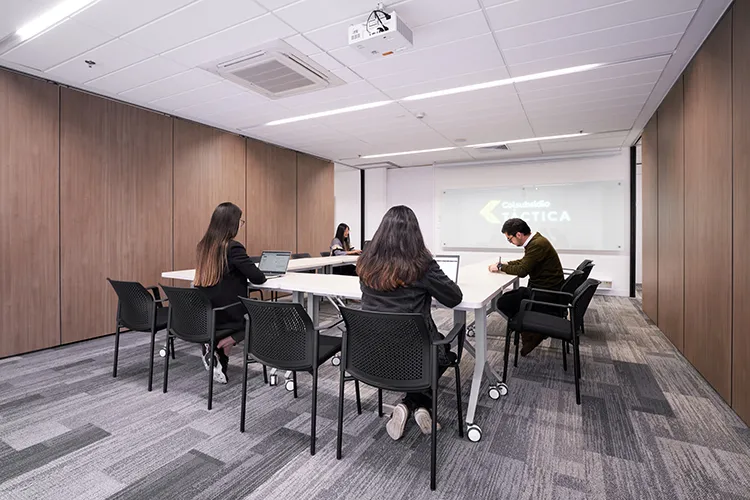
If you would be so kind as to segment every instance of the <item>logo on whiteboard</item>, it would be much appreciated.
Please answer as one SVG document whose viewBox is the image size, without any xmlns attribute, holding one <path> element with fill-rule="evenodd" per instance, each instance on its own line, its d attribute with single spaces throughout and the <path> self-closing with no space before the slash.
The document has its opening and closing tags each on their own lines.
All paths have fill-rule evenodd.
<svg viewBox="0 0 750 500">
<path fill-rule="evenodd" d="M 501 224 L 506 220 L 512 218 L 521 218 L 528 221 L 539 222 L 565 222 L 571 220 L 569 213 L 566 211 L 549 210 L 551 203 L 545 200 L 541 200 L 517 202 L 504 202 L 501 200 L 489 200 L 479 213 L 486 221 L 492 224 Z M 500 213 L 502 219 L 498 218 L 494 212 L 499 205 L 504 211 Z"/>
</svg>

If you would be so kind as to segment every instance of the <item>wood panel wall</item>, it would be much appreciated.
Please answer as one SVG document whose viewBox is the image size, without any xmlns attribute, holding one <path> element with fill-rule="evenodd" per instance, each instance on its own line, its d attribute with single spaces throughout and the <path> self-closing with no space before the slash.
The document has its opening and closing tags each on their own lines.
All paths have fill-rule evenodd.
<svg viewBox="0 0 750 500">
<path fill-rule="evenodd" d="M 684 344 L 684 210 L 684 155 L 683 78 L 681 77 L 663 101 L 658 113 L 658 235 L 658 326 L 682 353 Z"/>
<path fill-rule="evenodd" d="M 251 139 L 247 139 L 247 184 L 246 188 L 247 224 L 247 250 L 250 255 L 259 255 L 264 250 L 270 249 L 296 251 L 297 245 L 297 152 Z"/>
<path fill-rule="evenodd" d="M 733 296 L 732 407 L 750 425 L 750 56 L 750 2 L 744 1 L 735 3 L 733 10 L 733 117 Z"/>
<path fill-rule="evenodd" d="M 195 268 L 195 247 L 206 231 L 212 214 L 218 204 L 228 201 L 238 205 L 243 211 L 243 220 L 247 221 L 248 215 L 245 209 L 245 138 L 196 123 L 175 119 L 174 124 L 174 269 Z M 236 240 L 245 244 L 246 227 L 241 227 Z"/>
<path fill-rule="evenodd" d="M 642 136 L 642 243 L 642 305 L 644 313 L 656 323 L 658 320 L 658 172 L 658 126 L 657 122 L 658 116 L 654 115 L 646 126 Z"/>
<path fill-rule="evenodd" d="M 732 271 L 732 17 L 730 12 L 720 21 L 684 73 L 684 147 L 685 177 L 684 281 L 685 297 L 684 322 L 684 355 L 713 386 L 726 401 L 731 401 Z"/>
<path fill-rule="evenodd" d="M 59 279 L 59 144 L 59 90 L 57 86 L 0 70 L 0 215 L 0 338 L 0 357 L 8 356 L 60 344 Z"/>
<path fill-rule="evenodd" d="M 172 124 L 170 118 L 66 88 L 61 88 L 60 199 L 62 343 L 88 339 L 114 331 L 116 296 L 105 278 L 136 281 L 155 286 L 162 271 L 172 267 Z"/>
<path fill-rule="evenodd" d="M 335 211 L 334 201 L 334 166 L 332 162 L 320 159 L 306 154 L 297 153 L 297 252 L 307 252 L 314 256 L 328 249 L 333 236 Z"/>
</svg>

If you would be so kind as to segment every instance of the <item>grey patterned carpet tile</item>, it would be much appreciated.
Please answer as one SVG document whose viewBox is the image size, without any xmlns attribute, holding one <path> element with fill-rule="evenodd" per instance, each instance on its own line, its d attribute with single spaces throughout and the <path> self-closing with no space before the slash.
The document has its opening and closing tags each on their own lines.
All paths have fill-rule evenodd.
<svg viewBox="0 0 750 500">
<path fill-rule="evenodd" d="M 546 341 L 514 368 L 511 349 L 508 395 L 494 402 L 483 385 L 475 419 L 484 431 L 478 444 L 458 437 L 453 371 L 445 372 L 439 397 L 438 491 L 429 491 L 430 441 L 410 419 L 403 439 L 394 443 L 385 432 L 386 418 L 377 417 L 377 390 L 361 386 L 363 413 L 357 415 L 353 383 L 346 383 L 342 459 L 335 458 L 339 369 L 328 364 L 321 366 L 318 393 L 317 454 L 310 457 L 311 376 L 298 373 L 298 399 L 281 386 L 264 385 L 260 365 L 249 364 L 246 433 L 239 432 L 242 369 L 240 348 L 231 355 L 228 386 L 214 385 L 214 409 L 206 410 L 208 379 L 196 346 L 177 341 L 177 359 L 170 361 L 168 393 L 162 394 L 164 359 L 155 357 L 153 391 L 147 393 L 149 335 L 132 333 L 122 335 L 117 378 L 112 378 L 113 337 L 107 337 L 0 361 L 0 499 L 267 499 L 318 500 L 417 499 L 750 499 L 750 430 L 641 312 L 639 299 L 596 296 L 586 318 L 586 334 L 582 338 L 582 406 L 575 405 L 572 359 L 564 372 L 560 341 Z M 501 373 L 506 321 L 495 313 L 488 319 L 489 363 Z M 464 410 L 468 402 L 474 360 L 467 355 L 461 365 Z M 452 313 L 440 309 L 432 311 L 439 327 L 446 332 L 451 327 Z M 385 404 L 397 404 L 400 394 L 384 393 Z M 331 310 L 323 310 L 323 320 L 331 319 Z M 159 346 L 165 340 L 163 331 L 156 336 Z"/>
</svg>

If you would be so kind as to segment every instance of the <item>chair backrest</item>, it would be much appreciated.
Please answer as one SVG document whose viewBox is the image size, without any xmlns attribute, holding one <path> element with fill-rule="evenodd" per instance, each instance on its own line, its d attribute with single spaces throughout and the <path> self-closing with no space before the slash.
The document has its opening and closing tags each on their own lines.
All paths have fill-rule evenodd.
<svg viewBox="0 0 750 500">
<path fill-rule="evenodd" d="M 320 252 L 320 256 L 323 257 L 329 257 L 331 256 L 331 252 L 329 251 L 325 251 L 327 252 Z"/>
<path fill-rule="evenodd" d="M 249 257 L 252 262 L 257 265 L 259 264 L 261 260 L 261 256 L 251 256 Z"/>
<path fill-rule="evenodd" d="M 582 270 L 575 270 L 567 277 L 561 287 L 560 291 L 574 295 L 577 289 L 584 283 L 586 279 Z"/>
<path fill-rule="evenodd" d="M 138 282 L 117 281 L 107 278 L 118 297 L 118 321 L 125 327 L 137 331 L 149 331 L 152 327 L 151 323 L 152 319 L 151 314 L 154 307 L 154 298 L 142 284 Z"/>
<path fill-rule="evenodd" d="M 342 353 L 343 369 L 366 384 L 388 390 L 399 391 L 411 391 L 424 389 L 431 386 L 431 336 L 421 314 L 400 314 L 376 312 L 340 307 L 346 326 L 343 336 Z"/>
<path fill-rule="evenodd" d="M 587 259 L 582 262 L 578 267 L 578 271 L 579 270 L 583 272 L 584 281 L 589 278 L 589 277 L 594 266 L 594 265 L 593 261 Z"/>
<path fill-rule="evenodd" d="M 206 295 L 199 288 L 182 288 L 160 285 L 169 300 L 170 305 L 169 324 L 170 331 L 179 338 L 191 342 L 204 343 L 209 341 L 211 328 L 212 304 Z"/>
<path fill-rule="evenodd" d="M 291 255 L 291 259 L 309 258 L 312 256 L 308 253 L 294 253 Z"/>
<path fill-rule="evenodd" d="M 573 309 L 572 319 L 574 323 L 575 328 L 578 329 L 582 323 L 587 310 L 596 291 L 601 282 L 595 279 L 589 278 L 576 290 L 572 303 Z"/>
<path fill-rule="evenodd" d="M 312 321 L 302 306 L 296 303 L 270 302 L 259 301 L 240 297 L 250 319 L 250 331 L 248 347 L 248 352 L 262 364 L 285 370 L 302 370 L 312 368 L 314 360 L 314 344 L 316 336 Z"/>
</svg>

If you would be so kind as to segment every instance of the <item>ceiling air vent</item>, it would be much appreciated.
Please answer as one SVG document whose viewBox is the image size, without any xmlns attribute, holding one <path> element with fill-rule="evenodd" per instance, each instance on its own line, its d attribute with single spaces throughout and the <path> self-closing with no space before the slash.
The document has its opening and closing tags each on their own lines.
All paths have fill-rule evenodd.
<svg viewBox="0 0 750 500">
<path fill-rule="evenodd" d="M 499 145 L 490 146 L 484 147 L 476 148 L 477 150 L 482 151 L 490 152 L 491 151 L 508 151 L 511 149 L 505 144 L 501 144 Z"/>
<path fill-rule="evenodd" d="M 342 80 L 318 65 L 301 53 L 284 42 L 279 40 L 269 45 L 219 60 L 204 66 L 203 68 L 233 82 L 273 99 L 278 99 L 344 84 Z"/>
</svg>

